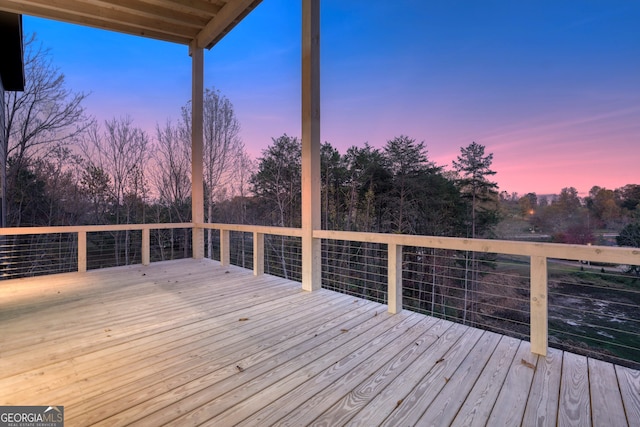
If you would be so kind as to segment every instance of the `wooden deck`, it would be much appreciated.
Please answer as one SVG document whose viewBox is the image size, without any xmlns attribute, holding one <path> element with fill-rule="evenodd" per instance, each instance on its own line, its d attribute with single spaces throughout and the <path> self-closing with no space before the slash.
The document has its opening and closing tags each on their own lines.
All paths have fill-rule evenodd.
<svg viewBox="0 0 640 427">
<path fill-rule="evenodd" d="M 552 349 L 546 359 L 531 355 L 527 342 L 406 311 L 396 315 L 387 314 L 385 306 L 325 290 L 309 293 L 302 291 L 299 284 L 270 276 L 254 277 L 251 272 L 210 261 L 185 260 L 39 278 L 0 282 L 0 405 L 64 405 L 66 426 L 106 425 L 253 425 L 363 425 L 409 426 L 414 425 L 514 425 L 640 426 L 640 372 Z"/>
</svg>

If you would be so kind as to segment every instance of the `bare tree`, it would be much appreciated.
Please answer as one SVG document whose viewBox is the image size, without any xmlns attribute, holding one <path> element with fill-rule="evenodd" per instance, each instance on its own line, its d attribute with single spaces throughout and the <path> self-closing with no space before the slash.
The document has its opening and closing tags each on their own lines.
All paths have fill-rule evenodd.
<svg viewBox="0 0 640 427">
<path fill-rule="evenodd" d="M 164 127 L 156 126 L 156 134 L 157 144 L 154 151 L 153 158 L 156 167 L 152 169 L 151 176 L 159 201 L 170 209 L 171 214 L 175 215 L 178 222 L 184 222 L 188 220 L 188 210 L 183 209 L 189 206 L 189 198 L 191 194 L 191 152 L 190 141 L 185 129 L 167 122 Z"/>
<path fill-rule="evenodd" d="M 88 165 L 102 169 L 110 177 L 110 191 L 113 202 L 118 206 L 123 206 L 125 197 L 128 193 L 141 194 L 140 179 L 136 175 L 144 171 L 149 155 L 147 148 L 149 144 L 149 140 L 145 132 L 139 128 L 134 127 L 132 118 L 127 116 L 122 118 L 105 121 L 105 128 L 103 133 L 97 125 L 92 126 L 89 133 L 89 138 L 81 143 L 81 147 Z M 116 222 L 119 223 L 121 219 L 116 211 Z"/>
<path fill-rule="evenodd" d="M 7 226 L 7 165 L 10 158 L 12 161 L 12 173 L 17 173 L 31 160 L 42 158 L 63 145 L 70 143 L 89 126 L 90 120 L 85 117 L 82 102 L 87 96 L 82 93 L 74 93 L 66 88 L 64 75 L 52 63 L 50 52 L 37 41 L 36 35 L 32 34 L 24 41 L 25 55 L 24 61 L 25 73 L 25 90 L 21 92 L 5 92 L 4 100 L 5 106 L 5 138 L 0 139 L 5 143 L 0 148 L 0 196 L 2 200 L 1 227 Z"/>
<path fill-rule="evenodd" d="M 156 126 L 156 137 L 157 143 L 152 158 L 155 164 L 151 169 L 151 177 L 160 206 L 166 207 L 169 217 L 169 222 L 175 222 L 173 218 L 180 222 L 187 222 L 190 217 L 191 175 L 191 143 L 188 131 L 184 126 L 174 125 L 168 120 L 164 127 Z M 173 260 L 175 244 L 177 238 L 176 230 L 172 228 L 168 230 L 156 230 L 157 238 L 160 243 L 160 254 L 162 259 L 166 259 L 163 241 L 168 238 L 169 257 Z M 183 256 L 188 257 L 188 247 L 185 243 L 183 247 Z M 185 228 L 183 238 L 186 243 L 188 237 L 188 231 Z"/>
<path fill-rule="evenodd" d="M 239 162 L 244 152 L 244 147 L 239 136 L 240 124 L 236 117 L 232 103 L 218 91 L 213 89 L 206 89 L 204 96 L 204 108 L 203 112 L 204 128 L 204 146 L 203 152 L 205 189 L 206 219 L 208 223 L 213 223 L 213 212 L 215 203 L 226 196 L 231 190 L 230 186 L 234 179 L 237 171 Z M 182 111 L 183 126 L 190 131 L 192 110 L 190 102 Z M 213 243 L 212 230 L 208 230 L 207 244 L 209 257 L 212 257 Z"/>
<path fill-rule="evenodd" d="M 87 168 L 92 171 L 100 171 L 108 177 L 107 186 L 112 204 L 112 213 L 115 223 L 129 223 L 144 220 L 144 212 L 140 215 L 136 215 L 135 209 L 139 206 L 144 206 L 147 195 L 146 179 L 144 173 L 149 157 L 148 147 L 149 140 L 145 132 L 133 126 L 133 120 L 129 117 L 105 121 L 105 128 L 103 133 L 96 124 L 90 130 L 88 140 L 84 140 L 81 145 L 87 164 Z M 128 244 L 131 232 L 125 231 L 124 251 L 125 263 L 129 262 Z M 120 252 L 118 235 L 115 240 L 116 261 L 119 265 Z"/>
</svg>

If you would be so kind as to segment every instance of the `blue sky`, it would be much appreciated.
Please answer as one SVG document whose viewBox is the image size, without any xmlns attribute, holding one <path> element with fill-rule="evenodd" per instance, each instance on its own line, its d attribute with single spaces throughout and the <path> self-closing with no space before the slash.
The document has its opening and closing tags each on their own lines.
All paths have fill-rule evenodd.
<svg viewBox="0 0 640 427">
<path fill-rule="evenodd" d="M 463 147 L 476 140 L 494 155 L 495 179 L 503 191 L 516 192 L 558 193 L 562 187 L 573 186 L 585 194 L 593 185 L 614 188 L 640 180 L 640 2 L 631 0 L 525 0 L 511 1 L 349 0 L 322 0 L 321 46 L 322 138 L 344 152 L 351 145 L 382 147 L 390 138 L 403 134 L 425 142 L 432 161 L 447 167 Z M 136 124 L 152 133 L 156 123 L 178 119 L 180 108 L 190 97 L 190 59 L 184 46 L 26 17 L 24 23 L 25 32 L 37 32 L 73 90 L 91 92 L 85 107 L 100 120 L 126 115 L 133 117 Z M 205 55 L 205 86 L 215 86 L 234 103 L 246 149 L 255 157 L 282 133 L 300 136 L 300 0 L 266 0 L 227 37 Z"/>
</svg>

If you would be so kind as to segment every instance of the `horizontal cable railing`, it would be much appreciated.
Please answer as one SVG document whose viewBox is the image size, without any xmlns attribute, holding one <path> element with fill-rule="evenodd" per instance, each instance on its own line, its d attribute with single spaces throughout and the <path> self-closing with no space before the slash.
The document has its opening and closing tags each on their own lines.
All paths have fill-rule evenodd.
<svg viewBox="0 0 640 427">
<path fill-rule="evenodd" d="M 230 264 L 253 269 L 255 274 L 269 274 L 296 281 L 301 281 L 302 271 L 301 229 L 292 228 L 242 225 L 236 224 L 202 223 L 195 226 L 204 229 L 206 236 L 211 232 L 211 258 L 219 260 L 223 265 Z M 208 256 L 210 250 L 206 249 L 204 254 Z M 208 246 L 207 237 L 204 246 Z"/>
<path fill-rule="evenodd" d="M 123 224 L 119 225 L 50 227 L 25 227 L 0 229 L 0 279 L 8 279 L 86 270 L 133 264 L 146 264 L 157 261 L 190 257 L 192 253 L 191 236 L 192 224 Z"/>
<path fill-rule="evenodd" d="M 403 306 L 408 309 L 434 316 L 520 338 L 529 339 L 529 319 L 530 303 L 528 270 L 524 275 L 520 268 L 529 269 L 528 260 L 519 263 L 510 258 L 490 254 L 415 247 L 405 247 L 403 254 Z"/>
<path fill-rule="evenodd" d="M 323 286 L 354 295 L 349 288 L 355 274 L 358 279 L 357 295 L 378 300 L 386 298 L 390 312 L 397 312 L 403 307 L 412 310 L 531 341 L 533 353 L 546 354 L 548 340 L 556 347 L 640 369 L 639 317 L 637 308 L 640 303 L 640 250 L 632 248 L 605 247 L 399 235 L 316 230 L 313 237 L 323 239 L 323 247 L 348 248 L 324 250 L 328 260 L 323 262 Z M 351 265 L 344 255 L 363 254 L 375 247 L 377 252 L 366 261 L 360 260 Z M 370 282 L 361 279 L 365 275 L 357 270 L 359 265 L 374 266 L 366 270 L 372 273 L 381 273 L 383 277 Z M 341 280 L 340 274 L 329 275 L 341 265 L 348 271 Z M 560 273 L 558 266 L 577 271 Z M 609 266 L 597 268 L 603 271 L 594 271 L 594 264 Z M 388 263 L 386 276 L 383 272 L 385 259 Z"/>
<path fill-rule="evenodd" d="M 378 243 L 355 242 L 335 240 L 323 240 L 322 245 L 322 287 L 328 289 L 382 303 L 388 304 L 387 279 L 387 251 L 386 246 Z"/>
<path fill-rule="evenodd" d="M 633 272 L 631 266 L 556 259 L 549 259 L 549 340 L 553 347 L 620 364 L 629 364 L 625 361 L 634 361 L 633 367 L 640 370 L 640 276 Z"/>
<path fill-rule="evenodd" d="M 77 253 L 77 233 L 50 233 L 48 234 L 14 235 L 0 235 L 0 279 L 7 279 L 31 276 L 55 274 L 74 271 L 78 270 Z"/>
</svg>

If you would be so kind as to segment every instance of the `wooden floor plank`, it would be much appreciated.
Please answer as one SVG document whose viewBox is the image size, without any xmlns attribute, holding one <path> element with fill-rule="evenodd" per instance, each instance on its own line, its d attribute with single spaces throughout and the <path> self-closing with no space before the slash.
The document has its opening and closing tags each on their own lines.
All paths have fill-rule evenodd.
<svg viewBox="0 0 640 427">
<path fill-rule="evenodd" d="M 313 364 L 313 368 L 306 367 L 294 375 L 290 375 L 281 381 L 254 394 L 240 404 L 210 420 L 211 423 L 218 425 L 236 425 L 266 408 L 265 401 L 275 400 L 275 402 L 287 400 L 287 396 L 292 400 L 303 402 L 325 388 L 338 378 L 352 372 L 356 374 L 363 371 L 362 361 L 363 362 L 385 350 L 401 334 L 411 329 L 421 320 L 421 316 L 404 313 L 408 315 L 406 319 L 373 338 L 360 343 L 354 342 L 342 351 L 337 351 L 336 358 L 342 357 L 338 360 L 329 364 L 323 359 L 317 359 Z M 277 405 L 285 411 L 293 410 L 297 403 L 290 405 Z M 299 374 L 303 374 L 305 378 L 301 379 Z M 367 370 L 361 375 L 368 375 Z M 334 360 L 331 353 L 329 359 Z M 280 412 L 282 418 L 284 413 Z"/>
<path fill-rule="evenodd" d="M 67 425 L 232 425 L 470 425 L 553 425 L 556 417 L 559 425 L 627 425 L 640 427 L 640 372 L 551 349 L 547 358 L 531 356 L 529 343 L 414 313 L 389 314 L 385 305 L 324 290 L 303 292 L 300 284 L 268 275 L 254 276 L 250 271 L 212 261 L 192 259 L 0 282 L 0 404 L 33 405 L 53 402 L 64 405 Z"/>
<path fill-rule="evenodd" d="M 266 396 L 270 399 L 276 399 L 292 390 L 304 382 L 347 357 L 357 350 L 373 351 L 369 344 L 383 337 L 390 338 L 393 334 L 387 333 L 399 325 L 404 324 L 408 327 L 418 321 L 409 311 L 396 315 L 385 314 L 378 316 L 383 319 L 371 327 L 355 328 L 351 329 L 343 328 L 343 333 L 329 345 L 319 346 L 288 362 L 279 366 L 268 373 L 246 384 L 242 388 L 218 397 L 175 421 L 181 423 L 192 424 L 192 420 L 203 420 L 213 425 L 233 425 L 261 409 L 268 403 Z"/>
<path fill-rule="evenodd" d="M 620 366 L 616 366 L 615 368 L 622 398 L 628 423 L 630 427 L 640 427 L 640 371 Z"/>
<path fill-rule="evenodd" d="M 477 380 L 456 417 L 452 422 L 451 426 L 486 426 L 490 415 L 516 353 L 520 345 L 520 340 L 510 337 L 503 336 L 496 347 L 484 369 Z"/>
<path fill-rule="evenodd" d="M 485 331 L 469 328 L 461 338 L 439 359 L 435 363 L 426 375 L 422 377 L 410 393 L 402 397 L 393 411 L 385 420 L 382 425 L 387 426 L 410 425 L 416 425 L 422 414 L 427 410 L 451 379 L 462 362 L 468 354 L 469 349 L 473 348 L 485 333 Z"/>
<path fill-rule="evenodd" d="M 241 422 L 234 424 L 238 426 L 273 425 L 306 425 L 313 421 L 311 414 L 325 411 L 356 386 L 363 378 L 367 378 L 374 374 L 391 359 L 398 354 L 398 348 L 408 348 L 413 349 L 421 344 L 417 341 L 437 323 L 436 319 L 431 318 L 425 319 L 420 316 L 416 320 L 416 324 L 404 331 L 396 332 L 389 343 L 379 350 L 368 356 L 363 352 L 355 352 L 299 386 Z"/>
<path fill-rule="evenodd" d="M 427 376 L 437 364 L 442 363 L 444 357 L 450 350 L 467 332 L 467 328 L 459 324 L 454 324 L 441 335 L 428 351 L 421 354 L 412 363 L 378 394 L 356 413 L 352 415 L 347 425 L 376 425 L 386 418 L 401 405 L 405 397 L 419 384 L 423 377 Z"/>
<path fill-rule="evenodd" d="M 591 426 L 591 409 L 589 389 L 588 364 L 586 357 L 566 352 L 563 355 L 563 363 L 559 401 L 558 426 Z"/>
<path fill-rule="evenodd" d="M 537 363 L 538 357 L 530 352 L 530 343 L 525 341 L 521 341 L 519 348 L 510 367 L 494 406 L 488 421 L 488 425 L 495 425 L 514 426 L 521 425 Z"/>
<path fill-rule="evenodd" d="M 332 323 L 333 328 L 320 331 L 312 337 L 294 347 L 285 349 L 254 366 L 250 364 L 241 371 L 230 365 L 222 375 L 217 371 L 177 388 L 166 395 L 160 396 L 160 409 L 145 417 L 145 421 L 154 424 L 160 424 L 181 414 L 194 411 L 189 420 L 183 420 L 184 423 L 195 423 L 201 413 L 205 412 L 205 419 L 213 412 L 221 412 L 232 406 L 232 402 L 242 400 L 230 392 L 238 389 L 245 393 L 248 386 L 251 392 L 268 386 L 279 379 L 297 371 L 300 366 L 321 357 L 336 347 L 348 342 L 354 335 L 361 334 L 387 320 L 400 321 L 401 319 L 390 319 L 389 315 L 382 313 L 378 316 L 367 313 L 340 324 Z M 131 412 L 121 412 L 106 420 L 103 425 L 108 425 L 123 418 L 140 413 L 140 408 L 133 408 Z M 159 399 L 154 399 L 152 403 L 157 406 Z M 215 405 L 203 407 L 213 401 Z M 150 402 L 145 402 L 142 406 L 147 407 Z M 352 331 L 351 335 L 342 331 Z"/>
<path fill-rule="evenodd" d="M 320 321 L 324 313 L 315 314 L 322 309 L 313 307 L 309 310 L 296 310 L 290 313 L 272 314 L 262 327 L 258 322 L 260 315 L 253 315 L 248 322 L 238 322 L 238 315 L 234 316 L 234 321 L 223 325 L 200 322 L 189 334 L 182 329 L 168 331 L 160 335 L 134 341 L 126 348 L 115 351 L 103 350 L 75 359 L 72 372 L 68 375 L 75 375 L 79 381 L 91 382 L 93 391 L 83 394 L 81 402 L 67 395 L 68 401 L 79 409 L 85 406 L 95 412 L 97 407 L 111 401 L 104 397 L 99 385 L 105 382 L 107 387 L 121 377 L 120 385 L 117 389 L 119 397 L 135 392 L 140 398 L 141 391 L 160 382 L 166 382 L 175 375 L 187 376 L 188 372 L 210 364 L 209 358 L 215 357 L 218 361 L 230 353 L 241 354 L 249 347 L 248 341 L 242 338 L 246 334 L 261 335 L 263 347 L 272 342 L 287 340 L 289 336 L 280 332 L 280 328 L 290 322 L 300 322 L 304 319 Z M 154 368 L 154 375 L 147 376 L 143 371 L 148 368 Z M 326 308 L 329 314 L 335 315 L 330 300 Z M 62 387 L 55 391 L 65 397 L 65 389 Z M 125 358 L 128 362 L 125 366 L 119 362 Z M 225 350 L 219 351 L 216 346 L 222 346 Z M 94 396 L 98 402 L 91 402 Z M 184 338 L 173 339 L 177 335 Z M 337 305 L 336 310 L 340 310 L 341 306 Z M 102 363 L 97 364 L 98 358 Z"/>
<path fill-rule="evenodd" d="M 86 416 L 85 420 L 94 423 L 105 418 L 107 414 L 112 413 L 114 406 L 126 406 L 128 395 L 135 399 L 138 404 L 136 409 L 122 411 L 120 415 L 124 417 L 128 416 L 127 412 L 143 415 L 163 408 L 180 398 L 197 392 L 219 381 L 232 377 L 241 369 L 251 368 L 251 375 L 257 376 L 261 370 L 268 370 L 260 366 L 271 358 L 276 357 L 281 353 L 285 352 L 327 330 L 352 319 L 370 317 L 372 310 L 370 305 L 363 305 L 340 315 L 333 313 L 327 313 L 324 318 L 308 317 L 304 320 L 319 321 L 315 325 L 298 321 L 290 322 L 291 328 L 276 328 L 269 334 L 262 334 L 259 345 L 247 345 L 243 343 L 233 346 L 224 346 L 224 351 L 215 350 L 215 361 L 204 355 L 200 358 L 200 362 L 186 369 L 159 372 L 163 383 L 171 392 L 169 396 L 164 396 L 151 384 L 137 388 L 134 384 L 126 390 L 119 389 L 119 399 L 105 405 L 103 401 L 98 408 L 94 408 Z M 248 380 L 249 375 L 245 375 L 243 380 Z"/>
<path fill-rule="evenodd" d="M 447 378 L 445 386 L 428 408 L 415 423 L 415 425 L 430 426 L 450 425 L 458 413 L 481 374 L 500 341 L 501 336 L 495 333 L 485 332 L 479 341 L 471 348 L 463 361 L 454 372 L 451 377 Z"/>
<path fill-rule="evenodd" d="M 557 349 L 549 348 L 546 357 L 539 357 L 534 376 L 522 424 L 526 426 L 528 425 L 543 426 L 555 426 L 557 421 L 558 407 L 558 397 L 560 390 L 561 373 L 563 352 Z"/>
<path fill-rule="evenodd" d="M 594 427 L 627 427 L 628 425 L 625 414 L 621 395 L 613 364 L 606 362 L 593 359 L 589 359 L 588 362 L 591 403 L 592 420 Z"/>
<path fill-rule="evenodd" d="M 314 411 L 310 405 L 304 405 L 282 420 L 286 424 L 292 424 L 289 420 L 302 425 L 310 424 L 331 426 L 336 425 L 342 425 L 347 422 L 376 396 L 398 377 L 422 354 L 431 350 L 432 345 L 454 324 L 440 319 L 435 325 L 415 341 L 400 352 L 390 361 L 356 386 L 338 401 L 325 411 L 320 413 Z"/>
</svg>

